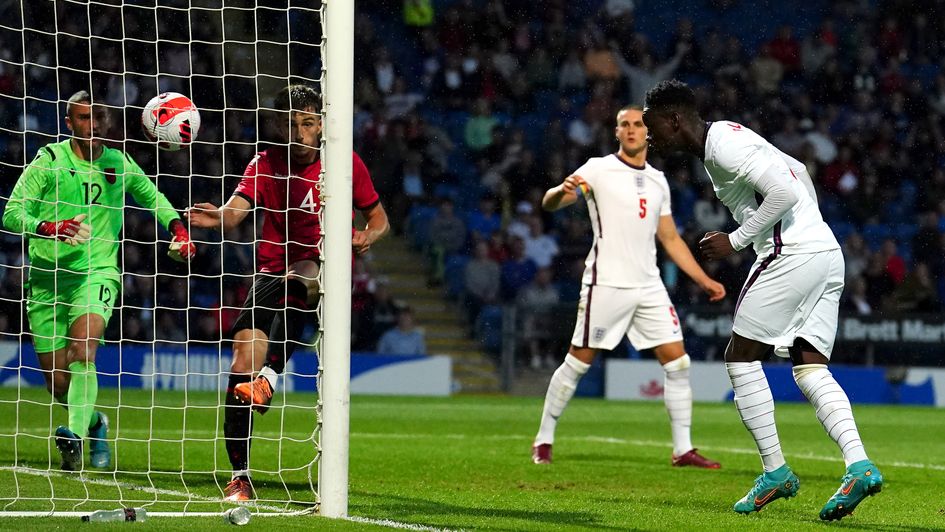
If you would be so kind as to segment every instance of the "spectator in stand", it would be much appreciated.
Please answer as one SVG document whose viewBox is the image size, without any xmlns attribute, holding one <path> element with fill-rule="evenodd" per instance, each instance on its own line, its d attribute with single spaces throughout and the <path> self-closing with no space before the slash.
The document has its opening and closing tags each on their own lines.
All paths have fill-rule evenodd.
<svg viewBox="0 0 945 532">
<path fill-rule="evenodd" d="M 615 52 L 602 38 L 598 38 L 593 42 L 592 46 L 588 48 L 584 55 L 584 70 L 589 81 L 601 80 L 610 81 L 616 81 L 620 75 L 619 56 Z"/>
<path fill-rule="evenodd" d="M 422 94 L 414 92 L 410 92 L 406 82 L 402 77 L 398 76 L 394 81 L 391 93 L 384 97 L 384 103 L 387 110 L 387 118 L 392 119 L 403 118 L 415 108 L 424 98 Z"/>
<path fill-rule="evenodd" d="M 942 247 L 941 240 L 942 234 L 939 230 L 939 223 L 937 214 L 933 211 L 928 211 L 921 214 L 919 220 L 919 228 L 912 240 L 912 248 L 913 258 L 916 263 L 921 262 L 927 264 L 932 272 L 940 272 L 943 265 L 943 254 L 945 254 Z"/>
<path fill-rule="evenodd" d="M 431 271 L 429 282 L 430 286 L 439 286 L 444 282 L 445 257 L 462 252 L 467 236 L 466 225 L 455 213 L 453 201 L 449 198 L 442 198 L 437 211 L 430 223 L 430 230 L 428 248 L 428 256 L 430 257 Z"/>
<path fill-rule="evenodd" d="M 798 129 L 798 120 L 793 114 L 789 114 L 784 121 L 781 131 L 772 135 L 772 143 L 783 152 L 796 158 L 801 157 L 802 152 L 806 141 L 804 137 Z M 815 172 L 810 175 L 816 175 Z"/>
<path fill-rule="evenodd" d="M 894 284 L 898 286 L 903 282 L 907 273 L 907 267 L 904 260 L 899 254 L 896 242 L 892 238 L 888 238 L 883 241 L 881 248 L 880 253 L 885 263 L 885 270 Z"/>
<path fill-rule="evenodd" d="M 938 296 L 936 283 L 932 278 L 928 265 L 923 262 L 918 262 L 914 269 L 893 292 L 889 302 L 893 311 L 900 312 L 929 313 L 937 313 L 941 311 L 941 304 Z"/>
<path fill-rule="evenodd" d="M 493 145 L 493 130 L 498 125 L 498 121 L 493 115 L 488 101 L 481 98 L 475 101 L 473 109 L 473 113 L 466 123 L 464 131 L 464 135 L 466 146 L 471 150 L 475 152 L 481 152 Z"/>
<path fill-rule="evenodd" d="M 381 46 L 375 50 L 374 55 L 374 64 L 373 62 L 375 80 L 377 87 L 383 95 L 391 94 L 397 74 L 397 70 L 390 58 L 388 48 Z"/>
<path fill-rule="evenodd" d="M 559 365 L 551 353 L 555 352 L 548 344 L 553 332 L 557 326 L 555 306 L 560 302 L 560 296 L 556 287 L 552 284 L 553 278 L 553 271 L 546 266 L 538 269 L 533 281 L 523 288 L 520 292 L 516 303 L 522 316 L 521 329 L 527 346 L 531 369 L 540 369 L 543 364 L 546 369 L 555 369 Z M 542 353 L 546 354 L 543 361 Z"/>
<path fill-rule="evenodd" d="M 472 259 L 466 265 L 464 272 L 464 282 L 463 303 L 466 310 L 469 323 L 472 324 L 476 322 L 483 306 L 498 303 L 501 285 L 501 272 L 499 264 L 490 258 L 488 244 L 484 241 L 478 241 L 475 245 Z"/>
<path fill-rule="evenodd" d="M 405 306 L 404 302 L 394 299 L 389 290 L 389 280 L 380 277 L 376 282 L 373 300 L 370 301 L 364 312 L 367 317 L 368 322 L 364 327 L 371 331 L 368 337 L 370 339 L 369 343 L 373 344 L 374 339 L 378 339 L 389 329 L 396 325 L 397 319 L 397 314 L 401 308 Z"/>
<path fill-rule="evenodd" d="M 524 239 L 525 247 L 525 256 L 533 261 L 538 268 L 547 268 L 551 266 L 553 261 L 559 254 L 560 250 L 555 239 L 544 231 L 544 224 L 542 218 L 538 216 L 532 216 L 528 219 L 529 231 L 528 236 Z"/>
<path fill-rule="evenodd" d="M 534 261 L 525 255 L 526 244 L 523 239 L 511 236 L 509 250 L 510 256 L 501 266 L 501 287 L 503 300 L 510 301 L 516 298 L 520 290 L 534 279 L 538 268 Z"/>
<path fill-rule="evenodd" d="M 526 239 L 531 233 L 530 221 L 535 210 L 533 205 L 529 201 L 522 200 L 517 203 L 515 210 L 515 216 L 506 228 L 506 233 L 511 236 Z"/>
<path fill-rule="evenodd" d="M 793 28 L 789 25 L 783 25 L 779 29 L 775 38 L 767 44 L 770 48 L 771 55 L 783 65 L 786 73 L 790 74 L 798 71 L 801 65 L 800 50 L 800 45 L 793 35 Z"/>
<path fill-rule="evenodd" d="M 759 95 L 763 95 L 776 94 L 779 90 L 781 81 L 784 74 L 784 66 L 776 59 L 771 54 L 771 50 L 770 45 L 764 44 L 761 48 L 758 55 L 751 63 L 749 70 L 752 80 L 755 92 Z"/>
<path fill-rule="evenodd" d="M 695 201 L 693 210 L 695 227 L 696 232 L 702 234 L 713 231 L 721 231 L 728 224 L 728 214 L 724 206 L 716 199 L 714 190 L 711 184 L 704 184 L 702 188 L 702 193 L 699 199 Z"/>
<path fill-rule="evenodd" d="M 379 354 L 400 355 L 423 355 L 427 353 L 423 329 L 416 326 L 414 322 L 414 316 L 410 307 L 404 307 L 397 313 L 397 325 L 387 331 L 381 336 L 376 349 Z"/>
<path fill-rule="evenodd" d="M 578 54 L 577 48 L 570 48 L 565 59 L 558 71 L 558 90 L 563 93 L 570 93 L 582 91 L 587 86 L 587 77 L 582 63 Z M 943 108 L 945 108 L 945 99 L 943 99 Z"/>
<path fill-rule="evenodd" d="M 849 281 L 848 288 L 845 292 L 843 302 L 844 309 L 853 312 L 861 316 L 868 316 L 872 314 L 872 309 L 867 292 L 867 283 L 862 277 L 856 276 Z"/>
<path fill-rule="evenodd" d="M 638 66 L 631 65 L 620 55 L 615 53 L 621 73 L 628 79 L 630 89 L 629 102 L 633 104 L 642 104 L 647 91 L 661 81 L 671 78 L 689 50 L 689 45 L 684 42 L 680 42 L 670 60 L 663 64 L 657 66 L 653 57 L 648 53 L 643 53 Z"/>
<path fill-rule="evenodd" d="M 874 253 L 870 258 L 870 262 L 863 276 L 867 286 L 867 294 L 868 300 L 872 308 L 881 308 L 886 307 L 886 301 L 895 288 L 895 284 L 892 279 L 886 268 L 886 261 L 882 254 L 878 253 Z"/>
<path fill-rule="evenodd" d="M 478 209 L 469 213 L 466 223 L 467 229 L 474 240 L 488 240 L 491 234 L 501 229 L 502 223 L 501 215 L 497 211 L 497 201 L 494 195 L 485 195 L 480 198 Z"/>
<path fill-rule="evenodd" d="M 845 261 L 845 275 L 847 279 L 853 279 L 861 276 L 869 266 L 871 258 L 871 253 L 864 239 L 861 234 L 854 232 L 848 236 L 843 244 L 843 250 Z"/>
</svg>

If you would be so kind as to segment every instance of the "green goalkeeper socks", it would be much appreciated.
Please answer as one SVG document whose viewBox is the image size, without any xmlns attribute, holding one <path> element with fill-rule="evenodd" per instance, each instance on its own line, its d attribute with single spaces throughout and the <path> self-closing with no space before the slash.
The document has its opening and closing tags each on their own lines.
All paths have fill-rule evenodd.
<svg viewBox="0 0 945 532">
<path fill-rule="evenodd" d="M 69 427 L 72 432 L 83 438 L 87 435 L 90 422 L 93 415 L 98 389 L 97 377 L 95 364 L 76 361 L 68 365 L 71 374 L 71 378 L 68 393 Z"/>
</svg>

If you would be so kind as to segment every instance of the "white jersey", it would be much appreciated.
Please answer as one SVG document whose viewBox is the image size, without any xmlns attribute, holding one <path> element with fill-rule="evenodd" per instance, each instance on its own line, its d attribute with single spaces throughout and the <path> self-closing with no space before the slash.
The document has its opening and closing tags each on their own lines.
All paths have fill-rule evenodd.
<svg viewBox="0 0 945 532">
<path fill-rule="evenodd" d="M 836 238 L 821 216 L 812 181 L 803 163 L 783 153 L 755 132 L 740 124 L 723 121 L 711 123 L 706 132 L 704 164 L 718 197 L 731 212 L 735 220 L 741 225 L 754 215 L 763 199 L 758 191 L 769 177 L 773 175 L 788 185 L 799 199 L 771 230 L 758 235 L 750 242 L 758 256 L 814 253 L 839 248 Z"/>
<path fill-rule="evenodd" d="M 646 163 L 644 167 L 635 167 L 612 154 L 604 157 L 592 158 L 574 172 L 586 182 L 590 189 L 586 197 L 594 235 L 593 244 L 587 257 L 583 283 L 587 285 L 598 285 L 622 288 L 632 288 L 661 283 L 660 272 L 657 266 L 655 238 L 660 216 L 671 215 L 669 186 L 663 173 Z"/>
</svg>

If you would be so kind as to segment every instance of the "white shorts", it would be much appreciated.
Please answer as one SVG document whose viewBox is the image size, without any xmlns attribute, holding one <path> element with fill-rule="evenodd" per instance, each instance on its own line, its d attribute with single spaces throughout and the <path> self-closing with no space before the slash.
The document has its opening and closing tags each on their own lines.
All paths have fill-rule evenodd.
<svg viewBox="0 0 945 532">
<path fill-rule="evenodd" d="M 571 342 L 574 346 L 598 349 L 614 349 L 625 334 L 636 350 L 642 350 L 683 340 L 679 318 L 664 286 L 660 282 L 645 287 L 631 288 L 619 288 L 595 285 L 584 285 L 581 292 L 575 327 Z"/>
<path fill-rule="evenodd" d="M 841 251 L 839 249 L 815 253 L 760 258 L 755 263 L 742 289 L 736 308 L 732 331 L 743 337 L 774 346 L 777 356 L 788 357 L 787 348 L 793 346 L 796 338 L 803 338 L 829 360 L 834 346 L 838 324 L 839 303 L 844 284 L 844 259 Z"/>
</svg>

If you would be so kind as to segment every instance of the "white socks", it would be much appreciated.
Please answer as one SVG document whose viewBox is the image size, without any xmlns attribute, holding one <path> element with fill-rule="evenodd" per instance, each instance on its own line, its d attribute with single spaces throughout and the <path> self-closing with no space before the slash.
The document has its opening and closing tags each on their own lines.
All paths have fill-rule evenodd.
<svg viewBox="0 0 945 532">
<path fill-rule="evenodd" d="M 690 430 L 692 418 L 692 390 L 690 384 L 690 357 L 686 354 L 679 358 L 669 362 L 662 366 L 665 373 L 664 382 L 664 402 L 670 419 L 673 445 L 673 456 L 680 456 L 693 449 Z"/>
<path fill-rule="evenodd" d="M 578 383 L 581 378 L 588 370 L 590 366 L 568 353 L 563 362 L 554 373 L 550 381 L 547 391 L 539 430 L 534 443 L 539 444 L 550 444 L 554 443 L 554 437 L 557 421 L 575 392 Z"/>
<path fill-rule="evenodd" d="M 826 365 L 818 364 L 806 364 L 793 367 L 793 373 L 797 385 L 813 406 L 817 417 L 829 435 L 839 446 L 847 466 L 868 458 L 859 436 L 848 397 L 829 371 Z"/>
<path fill-rule="evenodd" d="M 742 421 L 754 438 L 766 472 L 773 471 L 785 464 L 775 423 L 773 398 L 760 361 L 752 362 L 725 362 L 735 395 L 735 403 Z"/>
<path fill-rule="evenodd" d="M 276 390 L 278 379 L 278 375 L 270 366 L 264 365 L 259 371 L 258 375 L 266 378 L 270 384 L 273 394 Z"/>
</svg>

